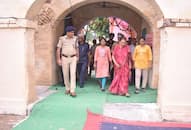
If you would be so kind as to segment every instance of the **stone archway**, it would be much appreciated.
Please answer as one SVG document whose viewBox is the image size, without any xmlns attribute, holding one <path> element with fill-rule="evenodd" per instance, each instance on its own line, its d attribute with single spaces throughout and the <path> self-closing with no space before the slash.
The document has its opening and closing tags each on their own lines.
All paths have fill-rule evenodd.
<svg viewBox="0 0 191 130">
<path fill-rule="evenodd" d="M 43 84 L 51 85 L 57 83 L 57 76 L 56 72 L 57 66 L 55 60 L 55 49 L 58 37 L 63 33 L 64 23 L 63 18 L 73 11 L 77 10 L 81 7 L 92 4 L 103 2 L 103 0 L 96 0 L 92 1 L 86 0 L 69 0 L 65 1 L 55 0 L 36 0 L 27 13 L 26 18 L 32 20 L 37 21 L 39 25 L 36 32 L 35 37 L 36 41 L 35 42 L 35 54 L 36 64 L 35 68 L 36 74 L 37 84 Z M 113 0 L 104 0 L 107 2 L 119 5 L 127 8 L 133 11 L 144 19 L 151 29 L 153 36 L 153 56 L 154 54 L 153 66 L 152 87 L 156 89 L 158 85 L 159 69 L 159 59 L 160 37 L 160 33 L 157 27 L 157 21 L 161 19 L 163 15 L 160 9 L 155 0 L 117 0 L 119 1 Z"/>
<path fill-rule="evenodd" d="M 120 18 L 128 22 L 138 33 L 141 29 L 141 25 L 143 21 L 146 23 L 147 23 L 141 16 L 131 9 L 126 7 L 126 6 L 121 5 L 114 3 L 107 2 L 106 7 L 102 7 L 102 4 L 100 3 L 94 3 L 85 5 L 80 7 L 76 9 L 70 13 L 70 17 L 74 18 L 73 23 L 77 29 L 77 30 L 87 23 L 87 21 L 89 21 L 97 17 L 109 17 L 111 16 Z M 149 28 L 151 28 L 148 23 L 147 26 Z M 95 13 L 91 13 L 94 12 L 95 10 Z"/>
</svg>

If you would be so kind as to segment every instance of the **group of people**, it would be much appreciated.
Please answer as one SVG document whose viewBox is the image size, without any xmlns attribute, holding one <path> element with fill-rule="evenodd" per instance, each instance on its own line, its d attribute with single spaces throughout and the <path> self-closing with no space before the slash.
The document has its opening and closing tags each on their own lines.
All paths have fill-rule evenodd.
<svg viewBox="0 0 191 130">
<path fill-rule="evenodd" d="M 81 88 L 84 87 L 84 82 L 87 71 L 88 64 L 90 65 L 90 69 L 89 74 L 94 68 L 95 72 L 95 76 L 98 81 L 101 90 L 104 91 L 106 90 L 106 83 L 109 76 L 111 81 L 108 91 L 112 94 L 127 96 L 131 96 L 128 90 L 129 82 L 132 81 L 132 72 L 135 71 L 135 89 L 136 87 L 135 93 L 139 93 L 141 88 L 144 92 L 146 87 L 148 78 L 148 70 L 151 66 L 152 62 L 152 53 L 150 47 L 144 43 L 144 38 L 141 38 L 138 45 L 134 45 L 137 43 L 131 39 L 126 39 L 122 34 L 118 34 L 118 41 L 113 41 L 114 35 L 113 33 L 109 34 L 109 38 L 108 42 L 104 37 L 99 37 L 99 44 L 96 44 L 96 40 L 93 40 L 93 45 L 90 50 L 89 44 L 85 42 L 85 37 L 81 34 L 77 36 L 74 35 L 75 28 L 72 26 L 66 26 L 66 35 L 60 37 L 57 46 L 57 63 L 62 66 L 66 90 L 65 91 L 66 94 L 70 94 L 72 97 L 76 97 L 76 91 L 75 93 L 76 83 L 76 71 L 77 69 L 79 80 L 79 85 Z M 141 78 L 142 76 L 142 87 L 140 87 Z M 90 56 L 92 60 L 88 60 Z"/>
</svg>

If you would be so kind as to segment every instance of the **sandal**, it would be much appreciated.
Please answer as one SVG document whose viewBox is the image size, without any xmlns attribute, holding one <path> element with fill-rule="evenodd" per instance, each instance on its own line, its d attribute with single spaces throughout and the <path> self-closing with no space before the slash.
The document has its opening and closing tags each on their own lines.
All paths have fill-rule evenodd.
<svg viewBox="0 0 191 130">
<path fill-rule="evenodd" d="M 128 93 L 125 94 L 126 97 L 130 97 L 130 94 Z"/>
</svg>

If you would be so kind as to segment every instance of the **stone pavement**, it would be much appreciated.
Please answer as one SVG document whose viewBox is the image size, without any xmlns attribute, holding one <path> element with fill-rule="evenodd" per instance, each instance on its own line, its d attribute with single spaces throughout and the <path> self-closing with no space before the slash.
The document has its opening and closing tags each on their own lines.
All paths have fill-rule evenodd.
<svg viewBox="0 0 191 130">
<path fill-rule="evenodd" d="M 17 124 L 26 118 L 28 116 L 24 115 L 21 116 L 19 115 L 3 114 L 1 115 L 0 116 L 0 130 L 10 130 Z M 27 115 L 29 115 L 31 111 L 33 106 L 38 102 L 45 98 L 49 95 L 55 92 L 52 90 L 47 89 L 50 87 L 48 86 L 37 86 L 36 88 L 38 99 L 38 100 L 33 103 L 28 105 L 27 110 Z"/>
<path fill-rule="evenodd" d="M 25 116 L 10 115 L 0 115 L 0 130 L 11 130 L 12 127 L 25 118 Z"/>
</svg>

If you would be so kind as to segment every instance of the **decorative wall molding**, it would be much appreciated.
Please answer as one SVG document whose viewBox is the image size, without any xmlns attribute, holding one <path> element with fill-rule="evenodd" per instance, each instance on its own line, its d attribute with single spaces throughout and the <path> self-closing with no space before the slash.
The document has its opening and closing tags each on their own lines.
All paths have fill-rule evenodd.
<svg viewBox="0 0 191 130">
<path fill-rule="evenodd" d="M 37 24 L 33 21 L 22 18 L 10 17 L 6 17 L 8 18 L 0 18 L 0 29 L 3 28 L 26 28 L 35 29 L 37 28 Z"/>
<path fill-rule="evenodd" d="M 55 13 L 51 7 L 52 6 L 48 3 L 44 4 L 44 5 L 40 11 L 37 17 L 38 25 L 44 25 L 49 23 L 52 24 L 55 18 Z"/>
<path fill-rule="evenodd" d="M 1 103 L 0 108 L 0 114 L 11 114 L 22 115 L 26 115 L 27 106 L 27 102 L 23 99 L 19 99 L 7 98 L 0 98 L 0 105 Z"/>
<path fill-rule="evenodd" d="M 183 19 L 169 18 L 165 18 L 161 19 L 159 22 L 158 20 L 157 26 L 158 24 L 158 28 L 171 27 L 179 27 L 183 28 L 181 27 L 186 28 L 191 28 L 191 19 Z"/>
</svg>

